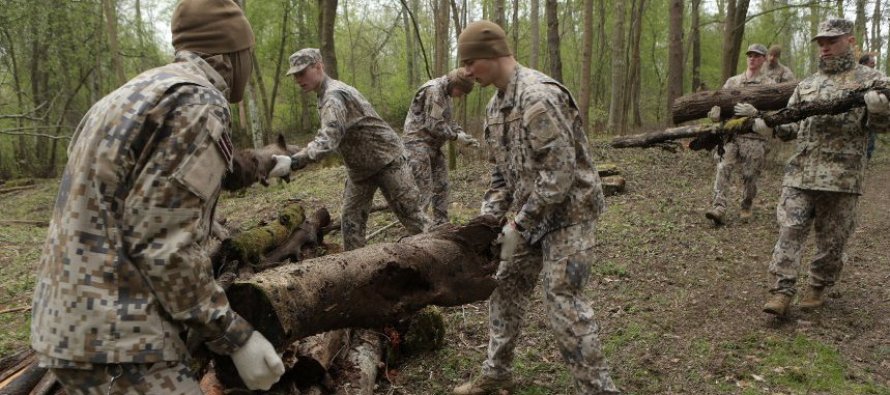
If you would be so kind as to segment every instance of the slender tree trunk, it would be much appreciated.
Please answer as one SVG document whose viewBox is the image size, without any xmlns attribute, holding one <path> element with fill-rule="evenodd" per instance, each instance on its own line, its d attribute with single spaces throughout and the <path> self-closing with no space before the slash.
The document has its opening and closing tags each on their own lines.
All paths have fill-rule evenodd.
<svg viewBox="0 0 890 395">
<path fill-rule="evenodd" d="M 145 34 L 141 9 L 141 0 L 135 0 L 135 25 L 138 42 L 140 58 L 145 58 L 145 43 L 144 36 Z"/>
<path fill-rule="evenodd" d="M 691 14 L 691 30 L 690 39 L 692 42 L 692 65 L 692 92 L 699 91 L 702 87 L 701 72 L 701 40 L 699 24 L 700 24 L 700 6 L 701 0 L 692 0 L 691 3 L 692 7 Z"/>
<path fill-rule="evenodd" d="M 607 128 L 613 133 L 620 134 L 624 134 L 626 125 L 624 116 L 625 112 L 623 108 L 625 91 L 624 90 L 624 82 L 626 78 L 625 37 L 625 1 L 615 1 L 614 4 L 612 49 L 611 96 L 608 125 Z"/>
<path fill-rule="evenodd" d="M 291 1 L 286 1 L 284 5 L 284 12 L 281 24 L 279 48 L 278 49 L 278 55 L 276 61 L 276 65 L 267 117 L 268 121 L 268 127 L 271 128 L 274 115 L 278 91 L 282 76 L 282 67 L 285 63 L 285 49 L 287 46 L 288 30 L 290 19 L 290 13 L 292 5 Z"/>
<path fill-rule="evenodd" d="M 507 30 L 508 26 L 506 24 L 506 0 L 494 0 L 494 22 L 506 30 Z"/>
<path fill-rule="evenodd" d="M 415 87 L 420 83 L 417 80 L 417 74 L 415 69 L 416 63 L 415 51 L 414 47 L 415 41 L 410 21 L 408 5 L 406 2 L 403 6 L 404 10 L 402 14 L 402 20 L 405 32 L 406 54 L 406 63 L 408 78 L 408 82 L 411 87 Z"/>
<path fill-rule="evenodd" d="M 820 6 L 816 3 L 812 3 L 809 8 L 810 13 L 809 18 L 810 33 L 809 37 L 813 37 L 817 34 L 819 25 L 821 18 Z M 808 73 L 811 74 L 815 73 L 818 63 L 817 59 L 818 57 L 818 45 L 810 45 L 810 52 L 808 69 Z"/>
<path fill-rule="evenodd" d="M 114 85 L 119 86 L 126 82 L 121 52 L 119 46 L 117 28 L 117 13 L 115 0 L 102 0 L 103 10 L 106 21 L 106 27 L 108 36 L 109 48 L 111 55 L 112 66 L 115 78 Z"/>
<path fill-rule="evenodd" d="M 254 86 L 259 91 L 260 99 L 263 111 L 262 112 L 266 129 L 271 128 L 272 122 L 272 112 L 269 100 L 269 96 L 266 90 L 261 67 L 258 60 L 255 50 L 252 58 L 253 68 L 251 82 Z"/>
<path fill-rule="evenodd" d="M 676 98 L 682 96 L 683 92 L 683 68 L 684 64 L 683 43 L 683 25 L 684 7 L 683 0 L 671 0 L 669 14 L 669 35 L 668 39 L 669 45 L 668 51 L 667 98 L 667 112 L 670 112 L 671 105 Z"/>
<path fill-rule="evenodd" d="M 512 20 L 510 28 L 512 35 L 512 49 L 514 57 L 519 58 L 519 29 L 520 25 L 519 20 L 519 0 L 514 0 L 512 4 Z"/>
<path fill-rule="evenodd" d="M 319 33 L 320 48 L 325 66 L 326 73 L 332 78 L 337 79 L 339 78 L 334 36 L 335 28 L 336 15 L 338 0 L 318 0 L 320 20 L 319 21 Z"/>
<path fill-rule="evenodd" d="M 563 82 L 562 69 L 562 64 L 560 48 L 560 39 L 558 19 L 558 0 L 545 0 L 545 14 L 547 21 L 547 43 L 549 51 L 550 63 L 550 76 L 558 81 Z"/>
<path fill-rule="evenodd" d="M 604 103 L 606 92 L 605 75 L 604 71 L 608 56 L 608 51 L 606 29 L 606 9 L 605 0 L 597 0 L 597 7 L 598 18 L 597 27 L 597 37 L 596 54 L 594 58 L 597 60 L 597 66 L 594 75 L 595 83 L 597 88 L 593 94 L 594 107 L 598 107 Z"/>
<path fill-rule="evenodd" d="M 872 36 L 870 48 L 873 51 L 879 51 L 882 46 L 881 25 L 882 20 L 881 7 L 881 0 L 876 0 L 874 6 L 872 18 Z"/>
<path fill-rule="evenodd" d="M 837 17 L 840 18 L 844 18 L 844 0 L 837 0 L 836 6 L 837 8 Z"/>
<path fill-rule="evenodd" d="M 745 29 L 745 21 L 749 4 L 749 0 L 728 0 L 726 16 L 724 24 L 723 51 L 722 74 L 722 82 L 736 74 L 742 41 Z"/>
<path fill-rule="evenodd" d="M 540 0 L 530 0 L 530 40 L 531 42 L 529 66 L 533 69 L 537 69 L 539 66 L 540 52 Z"/>
<path fill-rule="evenodd" d="M 631 96 L 631 107 L 633 118 L 633 125 L 637 127 L 642 126 L 641 91 L 641 42 L 643 18 L 646 7 L 646 0 L 639 0 L 639 4 L 633 17 L 631 63 L 631 77 L 628 85 Z M 681 72 L 681 90 L 682 88 L 682 70 Z"/>
<path fill-rule="evenodd" d="M 865 10 L 866 4 L 866 0 L 856 0 L 856 17 L 854 23 L 854 35 L 857 41 L 863 50 L 867 49 L 869 47 L 868 42 L 869 37 L 866 34 L 866 15 Z"/>
<path fill-rule="evenodd" d="M 590 99 L 591 95 L 591 60 L 593 45 L 593 29 L 595 28 L 593 24 L 593 0 L 583 0 L 583 37 L 581 67 L 582 71 L 579 104 L 583 121 L 585 128 L 589 128 Z"/>
</svg>

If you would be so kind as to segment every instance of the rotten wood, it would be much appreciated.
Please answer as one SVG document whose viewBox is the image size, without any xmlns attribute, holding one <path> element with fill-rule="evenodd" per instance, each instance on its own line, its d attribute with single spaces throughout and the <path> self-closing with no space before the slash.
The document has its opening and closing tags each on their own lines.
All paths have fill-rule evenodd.
<svg viewBox="0 0 890 395">
<path fill-rule="evenodd" d="M 492 217 L 477 217 L 464 226 L 446 224 L 430 232 L 405 238 L 396 243 L 381 243 L 354 250 L 281 266 L 257 274 L 246 281 L 237 281 L 226 290 L 233 309 L 250 322 L 278 348 L 310 335 L 342 328 L 373 328 L 406 316 L 428 305 L 454 306 L 486 299 L 497 285 L 492 276 L 496 269 L 496 251 L 490 246 L 500 232 L 500 221 Z"/>
<path fill-rule="evenodd" d="M 36 355 L 32 349 L 28 348 L 1 359 L 0 362 L 0 382 L 5 382 L 8 378 L 29 365 L 35 360 Z"/>
<path fill-rule="evenodd" d="M 48 371 L 48 369 L 39 367 L 36 360 L 32 360 L 31 363 L 23 367 L 0 383 L 0 395 L 16 395 L 27 394 L 38 385 Z"/>
<path fill-rule="evenodd" d="M 603 190 L 605 196 L 611 196 L 619 194 L 624 193 L 626 189 L 626 180 L 621 176 L 606 176 L 608 177 L 603 177 L 601 181 Z"/>
<path fill-rule="evenodd" d="M 666 142 L 686 138 L 697 137 L 703 134 L 711 133 L 720 127 L 716 125 L 700 126 L 694 125 L 681 126 L 653 132 L 633 135 L 620 136 L 613 138 L 610 144 L 613 148 L 651 147 Z"/>
<path fill-rule="evenodd" d="M 304 222 L 304 210 L 302 206 L 294 202 L 285 206 L 280 213 L 276 221 L 242 232 L 237 235 L 222 242 L 218 262 L 215 262 L 214 269 L 218 271 L 224 262 L 238 261 L 243 265 L 254 265 L 260 263 L 262 259 L 262 254 L 267 253 L 285 242 L 294 230 Z"/>
<path fill-rule="evenodd" d="M 382 351 L 382 343 L 378 334 L 368 330 L 359 330 L 354 333 L 351 346 L 346 356 L 345 365 L 335 393 L 339 395 L 373 395 L 376 380 L 378 373 L 378 365 L 381 359 Z"/>
<path fill-rule="evenodd" d="M 799 82 L 792 81 L 779 84 L 761 85 L 752 85 L 741 87 L 720 89 L 713 91 L 702 91 L 677 98 L 672 105 L 672 121 L 676 124 L 707 117 L 708 113 L 712 107 L 717 106 L 721 107 L 721 119 L 728 119 L 734 117 L 734 105 L 741 102 L 749 103 L 759 110 L 768 111 L 781 109 L 787 106 L 789 100 Z"/>
<path fill-rule="evenodd" d="M 43 377 L 27 395 L 46 395 L 54 393 L 56 390 L 61 388 L 61 384 L 57 380 L 54 374 L 50 370 L 43 375 Z"/>
<path fill-rule="evenodd" d="M 326 386 L 331 387 L 330 369 L 336 358 L 344 356 L 350 345 L 350 329 L 341 329 L 307 337 L 299 341 L 295 350 L 296 362 L 289 370 L 299 376 L 294 378 L 295 383 L 301 387 L 308 387 L 313 385 L 326 384 Z"/>
<path fill-rule="evenodd" d="M 298 229 L 291 234 L 284 243 L 280 245 L 265 255 L 264 260 L 268 263 L 262 268 L 271 267 L 267 265 L 277 265 L 288 260 L 295 262 L 301 260 L 309 253 L 314 258 L 314 250 L 323 242 L 323 236 L 322 229 L 331 224 L 331 218 L 327 208 L 320 208 L 313 214 L 311 218 L 301 224 Z"/>
</svg>

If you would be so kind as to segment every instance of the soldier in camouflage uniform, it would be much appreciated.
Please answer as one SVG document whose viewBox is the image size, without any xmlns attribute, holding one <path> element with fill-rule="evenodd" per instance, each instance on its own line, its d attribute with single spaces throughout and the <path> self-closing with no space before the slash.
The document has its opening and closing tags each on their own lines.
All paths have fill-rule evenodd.
<svg viewBox="0 0 890 395">
<path fill-rule="evenodd" d="M 794 293 L 802 247 L 811 227 L 815 227 L 817 251 L 809 269 L 809 286 L 799 305 L 803 310 L 823 306 L 825 289 L 832 286 L 837 282 L 845 261 L 845 247 L 855 228 L 856 204 L 861 193 L 866 159 L 865 154 L 868 130 L 884 133 L 890 129 L 890 105 L 884 95 L 871 91 L 865 95 L 865 107 L 855 108 L 843 114 L 813 116 L 794 124 L 783 125 L 775 129 L 776 136 L 788 139 L 797 136 L 797 151 L 786 164 L 782 195 L 776 211 L 780 230 L 769 270 L 776 280 L 771 290 L 773 295 L 763 308 L 765 312 L 777 315 L 786 315 Z M 853 23 L 842 19 L 831 19 L 822 23 L 815 38 L 820 48 L 819 71 L 801 81 L 790 98 L 788 107 L 809 102 L 831 100 L 845 96 L 846 90 L 866 86 L 883 78 L 881 73 L 857 63 L 853 53 L 855 39 L 852 35 Z M 760 133 L 772 133 L 759 117 L 754 123 Z M 736 109 L 742 115 L 752 111 Z"/>
<path fill-rule="evenodd" d="M 454 389 L 455 394 L 486 394 L 510 387 L 513 354 L 531 293 L 541 272 L 544 276 L 543 288 L 549 326 L 554 334 L 558 348 L 574 377 L 580 394 L 617 394 L 602 353 L 594 312 L 581 296 L 592 265 L 596 221 L 605 206 L 599 177 L 592 161 L 579 110 L 569 91 L 554 79 L 518 64 L 512 55 L 501 27 L 489 21 L 478 21 L 468 25 L 458 39 L 459 56 L 469 75 L 483 86 L 494 85 L 499 89 L 488 104 L 484 138 L 490 144 L 493 166 L 490 187 L 483 198 L 482 213 L 503 218 L 512 210 L 516 215 L 504 227 L 501 237 L 501 262 L 496 276 L 499 283 L 490 300 L 488 359 L 483 364 L 481 376 Z"/>
<path fill-rule="evenodd" d="M 463 69 L 459 68 L 450 72 L 445 76 L 428 81 L 415 94 L 405 121 L 404 130 L 404 142 L 410 167 L 421 195 L 421 207 L 425 212 L 430 205 L 432 209 L 432 223 L 436 225 L 448 222 L 448 169 L 442 147 L 446 141 L 457 140 L 466 145 L 479 146 L 478 142 L 466 133 L 462 129 L 452 118 L 452 98 L 460 98 L 472 91 L 474 82 L 467 78 Z"/>
<path fill-rule="evenodd" d="M 251 70 L 252 31 L 239 6 L 230 0 L 184 0 L 176 7 L 172 20 L 173 44 L 176 51 L 174 63 L 142 73 L 96 103 L 82 119 L 68 148 L 69 156 L 38 267 L 32 310 L 31 344 L 38 355 L 40 366 L 51 368 L 69 394 L 130 393 L 201 394 L 197 380 L 182 362 L 189 356 L 180 334 L 187 328 L 203 337 L 210 351 L 230 355 L 248 388 L 268 389 L 285 370 L 272 345 L 231 309 L 223 289 L 215 282 L 206 248 L 222 178 L 231 165 L 230 118 L 228 102 L 239 102 Z"/>
<path fill-rule="evenodd" d="M 767 149 L 766 137 L 755 133 L 738 134 L 724 144 L 724 151 L 722 155 L 716 150 L 714 156 L 718 163 L 714 186 L 714 196 L 711 210 L 706 211 L 706 217 L 710 219 L 717 225 L 723 224 L 727 203 L 727 192 L 730 188 L 731 177 L 735 173 L 740 173 L 743 184 L 743 196 L 741 206 L 740 218 L 745 219 L 751 217 L 751 208 L 757 192 L 757 182 L 764 162 Z M 767 76 L 762 67 L 766 56 L 766 48 L 761 44 L 751 44 L 746 52 L 748 67 L 746 71 L 727 80 L 723 88 L 731 88 L 774 83 L 772 79 Z M 715 106 L 709 115 L 712 120 L 720 121 L 720 106 Z"/>
<path fill-rule="evenodd" d="M 780 62 L 781 51 L 781 47 L 777 45 L 773 45 L 769 49 L 767 57 L 766 74 L 777 83 L 782 83 L 796 80 L 795 76 L 791 70 Z"/>
<path fill-rule="evenodd" d="M 287 73 L 306 91 L 317 92 L 321 127 L 316 138 L 290 159 L 290 170 L 297 170 L 337 151 L 342 157 L 348 171 L 341 217 L 344 248 L 350 250 L 364 246 L 366 225 L 375 191 L 379 188 L 394 213 L 409 232 L 415 234 L 424 231 L 428 222 L 420 209 L 420 194 L 414 182 L 400 138 L 386 122 L 382 120 L 366 99 L 354 88 L 326 75 L 319 49 L 307 48 L 294 53 L 289 59 L 291 66 Z"/>
</svg>

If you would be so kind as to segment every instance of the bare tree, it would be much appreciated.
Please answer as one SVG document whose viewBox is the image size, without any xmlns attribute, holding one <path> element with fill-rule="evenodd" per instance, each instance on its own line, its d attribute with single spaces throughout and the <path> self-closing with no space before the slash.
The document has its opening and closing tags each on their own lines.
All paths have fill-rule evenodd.
<svg viewBox="0 0 890 395">
<path fill-rule="evenodd" d="M 631 109 L 633 118 L 632 121 L 634 126 L 642 126 L 641 93 L 641 76 L 642 72 L 640 51 L 641 53 L 641 43 L 643 16 L 646 5 L 646 0 L 635 0 L 631 21 L 632 21 L 631 36 L 631 57 L 629 74 L 626 86 L 629 93 L 629 105 L 625 106 L 625 110 Z M 680 74 L 682 91 L 682 68 Z M 682 41 L 679 46 L 682 48 Z"/>
<path fill-rule="evenodd" d="M 494 22 L 506 30 L 507 29 L 506 20 L 506 7 L 505 0 L 494 0 Z"/>
<path fill-rule="evenodd" d="M 691 65 L 692 71 L 692 90 L 696 91 L 700 90 L 702 84 L 701 75 L 701 47 L 700 22 L 700 8 L 701 0 L 691 0 L 691 32 L 690 36 L 692 51 L 692 61 Z"/>
<path fill-rule="evenodd" d="M 434 8 L 435 16 L 435 50 L 434 71 L 435 75 L 439 76 L 443 75 L 447 72 L 450 48 L 449 29 L 450 5 L 448 0 L 436 0 L 436 7 Z"/>
<path fill-rule="evenodd" d="M 591 60 L 593 45 L 593 29 L 595 28 L 593 24 L 593 0 L 584 0 L 583 3 L 583 40 L 581 64 L 582 73 L 581 76 L 581 88 L 580 92 L 579 105 L 583 121 L 585 128 L 589 128 L 590 98 L 591 96 Z"/>
<path fill-rule="evenodd" d="M 318 18 L 320 50 L 325 66 L 326 73 L 334 79 L 338 78 L 338 71 L 334 37 L 337 5 L 339 0 L 318 0 L 319 20 Z"/>
<path fill-rule="evenodd" d="M 879 51 L 882 45 L 881 26 L 882 19 L 881 8 L 881 0 L 876 0 L 874 6 L 872 18 L 872 35 L 870 48 L 874 51 Z"/>
<path fill-rule="evenodd" d="M 684 64 L 683 45 L 683 25 L 684 7 L 683 0 L 671 0 L 669 4 L 669 33 L 668 40 L 669 44 L 668 53 L 667 94 L 667 113 L 669 113 L 674 99 L 681 96 L 683 92 L 683 68 Z"/>
<path fill-rule="evenodd" d="M 122 85 L 126 80 L 123 65 L 122 56 L 120 51 L 118 34 L 117 29 L 117 13 L 115 0 L 102 0 L 103 11 L 106 21 L 106 27 L 108 38 L 109 50 L 111 53 L 112 66 L 115 78 L 114 85 L 117 86 Z"/>
<path fill-rule="evenodd" d="M 512 19 L 510 28 L 512 35 L 513 42 L 512 43 L 512 48 L 513 54 L 518 60 L 519 54 L 519 4 L 520 4 L 519 0 L 514 0 L 512 4 Z"/>
<path fill-rule="evenodd" d="M 810 37 L 814 37 L 817 33 L 819 24 L 821 19 L 821 7 L 816 3 L 812 3 L 809 8 L 810 12 L 809 17 Z M 817 66 L 818 49 L 816 45 L 810 45 L 809 65 L 808 70 L 810 74 L 815 73 Z"/>
<path fill-rule="evenodd" d="M 562 65 L 560 47 L 560 40 L 558 20 L 558 0 L 546 0 L 545 5 L 545 11 L 547 22 L 547 44 L 549 48 L 550 66 L 550 76 L 555 79 L 561 82 L 563 81 L 562 74 Z"/>
<path fill-rule="evenodd" d="M 747 12 L 749 4 L 749 0 L 726 0 L 726 15 L 724 23 L 722 74 L 722 80 L 724 81 L 736 74 L 742 42 L 744 35 Z"/>
<path fill-rule="evenodd" d="M 865 10 L 866 4 L 866 0 L 856 0 L 856 15 L 854 23 L 854 35 L 857 41 L 861 46 L 864 49 L 868 48 L 868 40 L 869 38 L 866 34 L 866 14 Z"/>
<path fill-rule="evenodd" d="M 530 37 L 531 45 L 529 66 L 533 69 L 538 69 L 538 61 L 540 57 L 540 29 L 539 31 L 540 23 L 539 16 L 540 12 L 539 8 L 540 0 L 530 0 Z"/>
<path fill-rule="evenodd" d="M 623 107 L 625 94 L 624 87 L 624 82 L 626 78 L 625 35 L 625 23 L 626 16 L 625 1 L 614 1 L 614 23 L 612 43 L 611 99 L 610 103 L 609 116 L 607 127 L 612 133 L 624 134 L 626 125 L 625 118 L 625 112 Z"/>
</svg>

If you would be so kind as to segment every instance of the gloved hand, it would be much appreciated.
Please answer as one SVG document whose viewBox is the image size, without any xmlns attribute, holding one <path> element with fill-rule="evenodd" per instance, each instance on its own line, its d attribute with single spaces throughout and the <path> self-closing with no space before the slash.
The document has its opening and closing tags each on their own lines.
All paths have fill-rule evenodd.
<svg viewBox="0 0 890 395">
<path fill-rule="evenodd" d="M 752 126 L 752 130 L 757 133 L 763 135 L 767 136 L 772 135 L 773 128 L 766 125 L 765 121 L 761 118 L 755 118 Z"/>
<path fill-rule="evenodd" d="M 461 143 L 465 145 L 475 147 L 479 147 L 480 143 L 474 138 L 468 134 L 462 131 L 457 134 L 457 140 Z"/>
<path fill-rule="evenodd" d="M 506 260 L 511 259 L 519 243 L 522 242 L 522 238 L 516 226 L 515 222 L 511 221 L 503 226 L 501 233 L 498 239 L 501 245 L 500 254 L 500 260 Z"/>
<path fill-rule="evenodd" d="M 758 111 L 752 104 L 741 102 L 743 103 L 738 103 L 734 106 L 734 110 L 735 116 L 740 117 L 752 117 L 758 115 Z"/>
<path fill-rule="evenodd" d="M 711 121 L 716 122 L 720 122 L 721 120 L 721 107 L 719 106 L 713 106 L 709 112 L 708 113 L 708 117 Z"/>
<path fill-rule="evenodd" d="M 273 160 L 276 162 L 272 169 L 269 173 L 268 177 L 277 177 L 281 178 L 289 176 L 291 172 L 292 157 L 285 155 L 273 155 Z"/>
<path fill-rule="evenodd" d="M 885 114 L 890 113 L 890 102 L 888 102 L 888 98 L 883 94 L 873 90 L 871 90 L 864 95 L 864 99 L 867 109 L 870 114 Z"/>
<path fill-rule="evenodd" d="M 268 390 L 273 384 L 277 382 L 285 370 L 282 360 L 267 339 L 255 330 L 246 343 L 231 355 L 233 361 L 241 378 L 247 387 L 252 390 Z"/>
<path fill-rule="evenodd" d="M 290 170 L 293 171 L 299 170 L 305 167 L 309 164 L 309 159 L 307 155 L 300 152 L 290 157 L 291 159 Z"/>
</svg>

